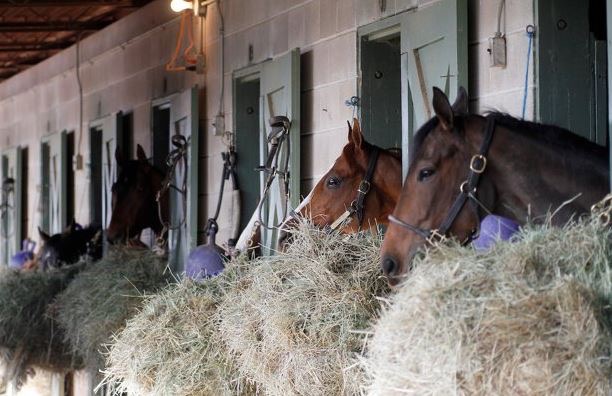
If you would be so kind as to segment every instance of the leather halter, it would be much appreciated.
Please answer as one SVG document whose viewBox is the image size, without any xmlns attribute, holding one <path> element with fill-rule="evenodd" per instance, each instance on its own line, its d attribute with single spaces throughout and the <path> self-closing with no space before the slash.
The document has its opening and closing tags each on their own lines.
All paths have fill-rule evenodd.
<svg viewBox="0 0 612 396">
<path fill-rule="evenodd" d="M 476 204 L 481 204 L 476 197 L 477 189 L 481 176 L 487 168 L 487 154 L 492 141 L 495 128 L 495 121 L 494 117 L 488 117 L 485 131 L 485 135 L 478 154 L 472 156 L 469 166 L 470 170 L 467 178 L 459 187 L 460 192 L 450 209 L 445 219 L 438 229 L 427 229 L 415 226 L 404 221 L 392 215 L 387 218 L 393 223 L 409 230 L 424 238 L 428 243 L 432 244 L 443 239 L 447 236 L 449 230 L 468 200 L 469 199 L 473 200 Z M 472 233 L 466 242 L 472 241 L 474 235 Z"/>
<path fill-rule="evenodd" d="M 354 215 L 357 217 L 359 228 L 362 226 L 365 206 L 365 199 L 371 187 L 372 180 L 376 166 L 380 151 L 379 147 L 373 146 L 368 163 L 368 167 L 365 174 L 364 179 L 362 179 L 357 190 L 357 194 L 355 199 L 351 203 L 344 213 L 337 218 L 330 226 L 330 230 L 335 230 L 343 224 Z"/>
</svg>

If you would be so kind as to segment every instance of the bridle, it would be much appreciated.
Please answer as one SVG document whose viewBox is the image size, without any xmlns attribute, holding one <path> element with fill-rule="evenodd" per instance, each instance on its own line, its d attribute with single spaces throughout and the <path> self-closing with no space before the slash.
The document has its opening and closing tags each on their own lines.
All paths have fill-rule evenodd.
<svg viewBox="0 0 612 396">
<path fill-rule="evenodd" d="M 364 177 L 359 184 L 357 191 L 356 198 L 351 203 L 342 215 L 339 216 L 329 227 L 330 230 L 335 230 L 346 223 L 351 218 L 356 215 L 359 228 L 361 228 L 363 221 L 366 197 L 371 188 L 372 180 L 380 152 L 379 148 L 373 145 L 371 150 L 367 169 Z"/>
<path fill-rule="evenodd" d="M 392 215 L 388 215 L 388 219 L 393 223 L 411 231 L 424 238 L 428 243 L 433 244 L 447 237 L 449 230 L 468 200 L 482 207 L 484 207 L 476 196 L 478 186 L 481 176 L 485 172 L 487 165 L 487 155 L 492 141 L 495 128 L 495 118 L 491 116 L 487 118 L 487 123 L 485 127 L 485 134 L 478 153 L 472 156 L 469 166 L 470 170 L 466 180 L 459 186 L 459 193 L 451 207 L 445 219 L 438 229 L 427 229 L 415 226 L 404 221 Z M 464 243 L 468 243 L 475 238 L 478 233 L 478 229 L 472 233 Z"/>
</svg>

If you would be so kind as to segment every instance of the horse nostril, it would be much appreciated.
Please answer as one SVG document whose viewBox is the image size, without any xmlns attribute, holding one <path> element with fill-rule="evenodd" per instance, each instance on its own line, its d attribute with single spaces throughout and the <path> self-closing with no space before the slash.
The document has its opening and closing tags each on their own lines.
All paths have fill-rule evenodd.
<svg viewBox="0 0 612 396">
<path fill-rule="evenodd" d="M 388 256 L 383 259 L 382 266 L 383 271 L 385 275 L 389 276 L 390 275 L 394 275 L 398 267 L 397 263 L 393 257 Z"/>
</svg>

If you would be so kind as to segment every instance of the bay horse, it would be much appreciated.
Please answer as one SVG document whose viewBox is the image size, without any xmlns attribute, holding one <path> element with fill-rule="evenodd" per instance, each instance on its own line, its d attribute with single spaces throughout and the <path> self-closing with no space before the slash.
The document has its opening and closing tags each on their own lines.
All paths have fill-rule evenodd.
<svg viewBox="0 0 612 396">
<path fill-rule="evenodd" d="M 394 149 L 382 149 L 366 141 L 362 133 L 358 120 L 354 118 L 352 127 L 348 124 L 348 142 L 332 166 L 318 182 L 309 194 L 283 223 L 280 227 L 279 247 L 281 251 L 290 236 L 290 231 L 300 217 L 310 219 L 315 226 L 322 228 L 329 227 L 344 233 L 354 233 L 365 228 L 371 228 L 388 223 L 388 216 L 395 206 L 401 189 L 401 153 Z M 247 248 L 246 241 L 251 238 L 251 246 L 258 243 L 259 232 L 252 232 L 255 216 L 242 234 L 236 247 L 240 252 Z"/>
<path fill-rule="evenodd" d="M 523 225 L 528 218 L 543 218 L 553 211 L 552 223 L 556 225 L 564 224 L 575 215 L 588 212 L 591 205 L 605 196 L 609 188 L 608 150 L 562 128 L 519 120 L 508 115 L 494 112 L 484 116 L 469 114 L 467 93 L 462 87 L 453 106 L 441 90 L 434 88 L 433 105 L 435 116 L 422 126 L 415 136 L 409 171 L 385 236 L 381 253 L 381 266 L 391 286 L 397 285 L 409 270 L 414 254 L 428 242 L 434 243 L 442 237 L 452 236 L 464 243 L 471 241 L 478 232 L 480 220 L 489 212 L 509 218 Z"/>
<path fill-rule="evenodd" d="M 111 243 L 135 241 L 144 229 L 151 228 L 158 238 L 162 232 L 163 228 L 159 215 L 156 195 L 161 190 L 164 177 L 163 172 L 150 164 L 144 150 L 141 145 L 137 145 L 137 160 L 125 160 L 122 155 L 121 150 L 117 149 L 115 153 L 115 157 L 119 171 L 118 176 L 112 187 L 112 210 L 111 219 L 106 232 L 107 240 Z M 161 214 L 165 220 L 168 216 L 168 197 L 165 193 L 161 198 Z"/>
<path fill-rule="evenodd" d="M 50 235 L 38 228 L 39 235 L 43 243 L 39 251 L 36 255 L 32 265 L 36 265 L 40 271 L 46 271 L 53 268 L 58 268 L 65 264 L 71 264 L 77 262 L 81 257 L 86 256 L 92 260 L 99 260 L 102 256 L 102 228 L 98 225 L 90 225 L 84 228 L 80 226 L 74 221 L 61 233 Z"/>
</svg>

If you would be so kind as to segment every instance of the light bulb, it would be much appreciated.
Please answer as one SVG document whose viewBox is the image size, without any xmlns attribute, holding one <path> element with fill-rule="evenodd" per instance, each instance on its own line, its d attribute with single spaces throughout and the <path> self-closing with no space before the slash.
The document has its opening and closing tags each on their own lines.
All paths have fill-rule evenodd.
<svg viewBox="0 0 612 396">
<path fill-rule="evenodd" d="M 187 9 L 192 9 L 193 7 L 193 3 L 189 1 L 181 0 L 172 0 L 170 4 L 170 7 L 173 11 L 178 13 Z"/>
</svg>

